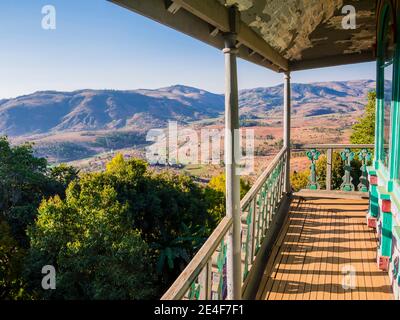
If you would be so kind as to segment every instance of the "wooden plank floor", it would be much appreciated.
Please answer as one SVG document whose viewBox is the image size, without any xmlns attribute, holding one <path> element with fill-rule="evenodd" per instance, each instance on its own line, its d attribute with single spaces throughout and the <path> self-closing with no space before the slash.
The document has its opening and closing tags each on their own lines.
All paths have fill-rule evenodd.
<svg viewBox="0 0 400 320">
<path fill-rule="evenodd" d="M 306 200 L 298 198 L 294 201 L 287 219 L 273 249 L 265 270 L 256 299 L 267 300 L 393 300 L 388 274 L 377 269 L 376 258 L 376 237 L 374 231 L 366 227 L 366 211 L 368 207 L 368 200 L 319 199 Z"/>
</svg>

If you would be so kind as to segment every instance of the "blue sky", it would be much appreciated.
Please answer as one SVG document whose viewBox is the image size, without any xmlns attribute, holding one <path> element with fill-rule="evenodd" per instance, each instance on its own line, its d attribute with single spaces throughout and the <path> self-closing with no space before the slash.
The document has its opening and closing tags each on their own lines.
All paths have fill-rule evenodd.
<svg viewBox="0 0 400 320">
<path fill-rule="evenodd" d="M 0 0 L 0 36 L 2 47 L 0 51 L 0 98 L 7 98 L 42 90 L 53 90 L 68 91 L 85 88 L 102 89 L 106 88 L 119 89 L 156 88 L 177 84 L 183 84 L 202 88 L 217 93 L 222 93 L 224 88 L 224 71 L 223 54 L 219 51 L 191 38 L 104 0 Z M 375 78 L 375 63 L 367 63 L 355 65 L 292 73 L 293 82 L 308 82 Z M 256 87 L 273 86 L 282 82 L 282 75 L 240 60 L 238 65 L 240 89 Z M 57 30 L 45 30 L 41 28 L 42 15 L 41 10 L 44 5 L 55 5 L 57 16 Z"/>
</svg>

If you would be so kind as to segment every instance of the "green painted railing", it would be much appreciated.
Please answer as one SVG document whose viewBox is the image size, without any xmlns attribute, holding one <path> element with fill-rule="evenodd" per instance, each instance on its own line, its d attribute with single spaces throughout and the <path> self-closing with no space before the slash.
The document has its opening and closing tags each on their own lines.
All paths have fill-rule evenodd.
<svg viewBox="0 0 400 320">
<path fill-rule="evenodd" d="M 241 239 L 242 273 L 242 289 L 247 285 L 254 262 L 276 213 L 282 201 L 283 197 L 287 155 L 287 151 L 284 147 L 257 180 L 241 202 L 242 213 L 241 217 L 242 225 Z M 225 217 L 204 244 L 174 283 L 163 296 L 161 300 L 197 300 L 225 300 L 227 296 L 227 266 L 228 236 L 232 229 L 232 218 Z"/>
<path fill-rule="evenodd" d="M 367 165 L 371 162 L 375 145 L 369 144 L 354 144 L 350 145 L 338 144 L 332 144 L 330 145 L 305 145 L 298 149 L 305 150 L 306 155 L 310 161 L 310 173 L 307 188 L 311 190 L 320 190 L 320 179 L 317 167 L 317 161 L 320 160 L 322 155 L 326 155 L 326 190 L 330 190 L 334 189 L 332 183 L 332 172 L 334 163 L 333 158 L 333 152 L 336 152 L 340 154 L 341 162 L 340 166 L 342 167 L 344 174 L 342 178 L 342 182 L 339 188 L 341 191 L 350 192 L 358 191 L 363 192 L 368 192 Z M 359 160 L 359 168 L 354 166 L 353 160 Z M 359 181 L 357 187 L 354 183 L 354 178 L 356 175 Z"/>
</svg>

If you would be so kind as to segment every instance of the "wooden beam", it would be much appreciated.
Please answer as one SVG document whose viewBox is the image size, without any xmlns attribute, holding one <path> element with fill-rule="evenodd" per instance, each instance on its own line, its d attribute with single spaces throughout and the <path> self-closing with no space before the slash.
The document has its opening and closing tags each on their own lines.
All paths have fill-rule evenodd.
<svg viewBox="0 0 400 320">
<path fill-rule="evenodd" d="M 252 29 L 242 22 L 240 28 L 238 36 L 238 40 L 246 46 L 255 51 L 259 54 L 264 58 L 270 61 L 277 66 L 283 71 L 289 71 L 289 64 L 287 60 L 276 51 L 263 39 L 254 31 Z"/>
<path fill-rule="evenodd" d="M 169 6 L 165 2 L 164 0 L 107 0 L 127 9 L 149 18 L 162 24 L 203 42 L 220 50 L 224 48 L 223 30 L 227 30 L 227 26 L 222 26 L 224 29 L 217 33 L 215 36 L 210 29 L 210 23 L 189 12 L 183 7 L 174 14 L 168 11 Z M 250 57 L 248 48 L 242 44 L 239 49 L 238 57 L 239 57 L 248 61 L 277 72 L 283 69 L 279 66 L 274 64 L 272 60 L 267 58 L 263 59 L 264 57 L 259 53 Z M 223 6 L 224 12 L 228 12 L 228 9 Z M 239 43 L 243 43 L 239 39 Z M 227 22 L 229 19 L 227 16 Z M 215 27 L 214 23 L 212 26 Z"/>
<path fill-rule="evenodd" d="M 297 71 L 311 69 L 336 66 L 350 64 L 360 63 L 367 62 L 371 62 L 377 60 L 374 57 L 372 52 L 363 52 L 363 53 L 336 55 L 338 56 L 329 56 L 316 59 L 293 61 L 289 63 L 289 69 L 292 71 Z"/>
<path fill-rule="evenodd" d="M 249 56 L 254 56 L 252 55 L 256 54 L 256 51 L 250 50 Z"/>
<path fill-rule="evenodd" d="M 213 25 L 223 32 L 230 32 L 229 19 L 229 9 L 218 2 L 214 0 L 173 0 L 183 6 L 183 8 L 207 22 Z M 288 61 L 284 58 L 276 51 L 261 37 L 242 21 L 240 21 L 237 39 L 240 42 L 263 57 L 267 59 L 284 71 L 288 71 Z"/>
<path fill-rule="evenodd" d="M 213 25 L 220 30 L 224 32 L 230 32 L 229 17 L 229 13 L 226 7 L 218 3 L 214 0 L 172 0 L 177 3 L 185 9 L 201 19 Z"/>
<path fill-rule="evenodd" d="M 167 11 L 168 11 L 173 14 L 175 14 L 181 7 L 180 5 L 175 2 L 172 2 L 167 9 Z"/>
<path fill-rule="evenodd" d="M 213 37 L 217 36 L 218 32 L 219 34 L 219 29 L 218 28 L 214 28 L 211 32 L 210 35 Z"/>
</svg>

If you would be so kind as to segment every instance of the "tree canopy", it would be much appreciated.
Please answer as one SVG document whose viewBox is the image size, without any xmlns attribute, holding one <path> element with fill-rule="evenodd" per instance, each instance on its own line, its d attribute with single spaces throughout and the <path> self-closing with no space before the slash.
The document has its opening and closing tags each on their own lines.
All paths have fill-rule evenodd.
<svg viewBox="0 0 400 320">
<path fill-rule="evenodd" d="M 375 125 L 376 103 L 376 92 L 372 91 L 368 93 L 368 102 L 365 108 L 365 113 L 363 117 L 359 119 L 357 123 L 353 125 L 352 129 L 352 133 L 350 139 L 352 144 L 373 144 L 375 137 Z"/>
<path fill-rule="evenodd" d="M 158 298 L 175 279 L 219 222 L 224 212 L 224 194 L 212 186 L 202 186 L 189 177 L 169 171 L 156 172 L 150 169 L 144 161 L 136 159 L 126 160 L 120 153 L 108 163 L 105 172 L 81 174 L 75 168 L 65 165 L 50 167 L 45 159 L 35 158 L 31 144 L 12 146 L 6 138 L 1 138 L 0 146 L 0 299 L 135 299 Z M 44 265 L 53 265 L 56 270 L 56 290 L 42 290 L 41 283 L 43 275 L 41 271 Z"/>
</svg>

